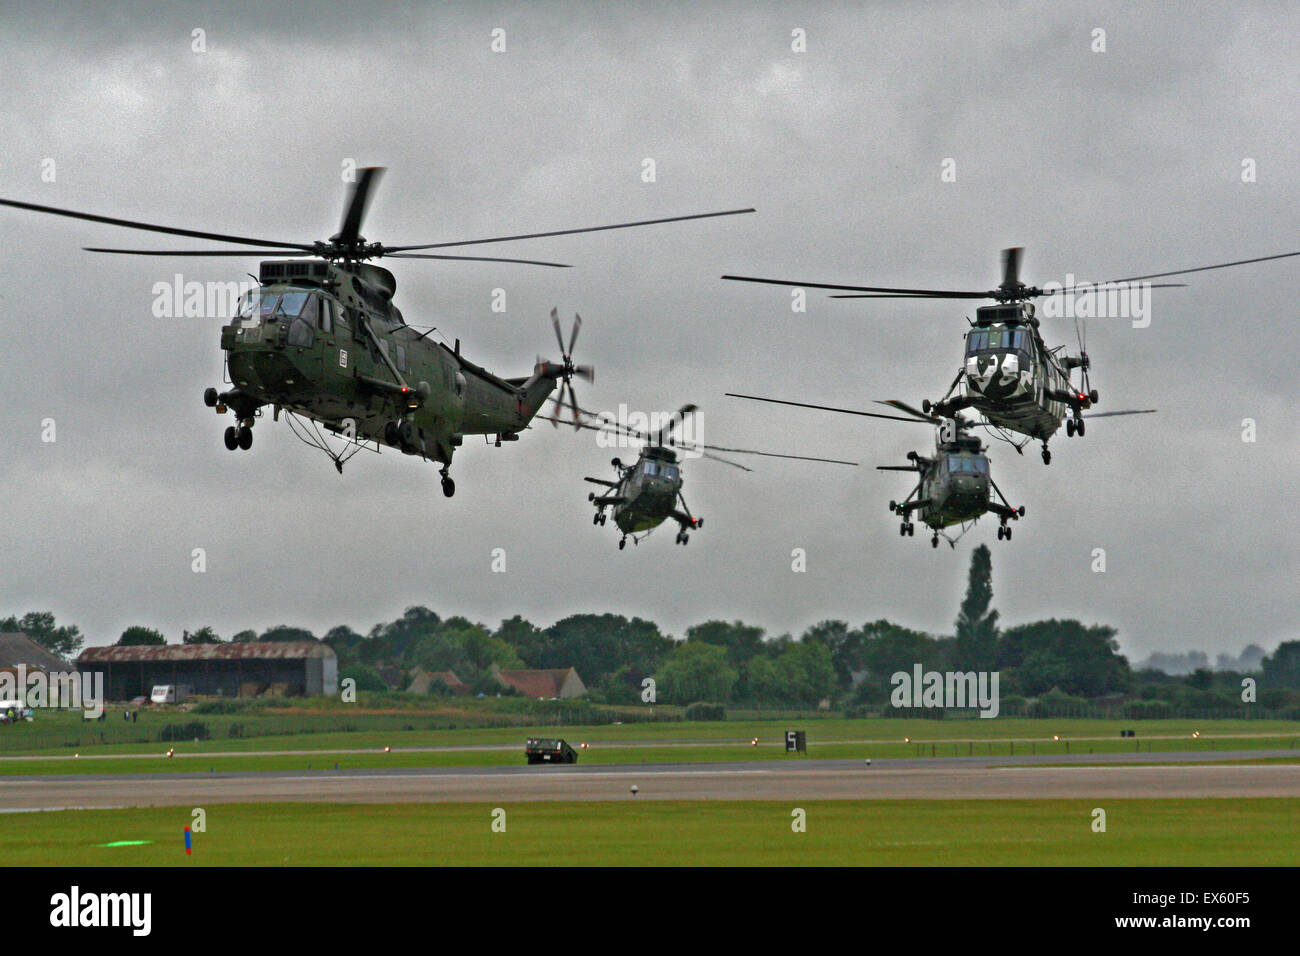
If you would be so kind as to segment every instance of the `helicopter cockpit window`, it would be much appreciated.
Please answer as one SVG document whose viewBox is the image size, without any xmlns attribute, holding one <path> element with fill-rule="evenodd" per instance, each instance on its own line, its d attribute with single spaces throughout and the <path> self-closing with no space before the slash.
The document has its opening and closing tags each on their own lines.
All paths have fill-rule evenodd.
<svg viewBox="0 0 1300 956">
<path fill-rule="evenodd" d="M 274 315 L 282 317 L 291 317 L 298 316 L 302 311 L 309 295 L 307 292 L 295 291 L 288 291 L 281 295 L 277 304 L 273 311 Z"/>
<path fill-rule="evenodd" d="M 645 461 L 643 468 L 643 473 L 647 476 L 655 476 L 657 473 L 657 467 L 655 463 L 651 461 Z"/>
<path fill-rule="evenodd" d="M 665 478 L 671 481 L 677 481 L 678 471 L 677 466 L 663 465 L 661 468 L 661 475 Z"/>
<path fill-rule="evenodd" d="M 292 320 L 287 337 L 287 343 L 292 346 L 309 347 L 313 344 L 315 333 L 313 327 L 306 319 L 300 317 Z"/>
</svg>

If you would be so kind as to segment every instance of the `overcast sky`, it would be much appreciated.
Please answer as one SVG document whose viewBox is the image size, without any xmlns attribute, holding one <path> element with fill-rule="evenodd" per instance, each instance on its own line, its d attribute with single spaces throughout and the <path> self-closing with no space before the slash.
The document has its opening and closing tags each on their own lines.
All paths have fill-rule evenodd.
<svg viewBox="0 0 1300 956">
<path fill-rule="evenodd" d="M 200 243 L 0 208 L 1 614 L 48 608 L 102 645 L 136 622 L 168 634 L 210 623 L 224 636 L 277 624 L 365 629 L 415 603 L 493 624 L 518 612 L 543 625 L 576 611 L 646 615 L 679 637 L 690 624 L 721 615 L 796 634 L 821 618 L 889 619 L 942 634 L 951 630 L 975 545 L 994 549 L 995 604 L 1008 625 L 1058 615 L 1114 625 L 1128 654 L 1197 649 L 1215 653 L 1300 637 L 1295 320 L 1300 258 L 1193 275 L 1185 289 L 1157 290 L 1148 329 L 1110 318 L 1088 324 L 1100 410 L 1158 407 L 1158 415 L 1096 420 L 1083 440 L 1056 438 L 1052 465 L 993 443 L 995 480 L 1027 513 L 1009 544 L 984 520 L 953 549 L 900 537 L 885 504 L 908 493 L 907 476 L 873 469 L 933 446 L 927 427 L 742 403 L 726 390 L 864 408 L 877 398 L 939 398 L 960 365 L 968 302 L 838 301 L 810 292 L 806 314 L 793 314 L 788 290 L 718 281 L 727 272 L 815 281 L 983 289 L 997 284 L 1000 248 L 1023 244 L 1027 282 L 1119 277 L 1297 250 L 1299 14 L 1288 4 L 870 4 L 520 3 L 345 7 L 296 2 L 279 13 L 222 4 L 4 4 L 0 8 L 0 197 L 201 229 L 312 242 L 338 230 L 346 163 L 388 166 L 362 231 L 385 244 L 435 242 L 751 206 L 756 215 L 483 247 L 469 251 L 574 262 L 574 269 L 389 260 L 406 320 L 460 339 L 467 357 L 503 375 L 527 375 L 537 353 L 556 358 L 548 310 L 586 319 L 575 357 L 599 370 L 580 398 L 591 409 L 665 410 L 695 401 L 708 442 L 857 460 L 857 469 L 756 458 L 750 475 L 707 460 L 687 463 L 685 495 L 706 526 L 676 548 L 671 525 L 620 553 L 613 524 L 593 528 L 583 475 L 608 476 L 610 450 L 544 424 L 498 450 L 470 437 L 455 458 L 456 498 L 442 498 L 436 467 L 390 451 L 356 456 L 343 473 L 265 416 L 251 452 L 228 453 L 201 390 L 223 381 L 218 319 L 157 319 L 150 313 L 155 282 L 240 280 L 259 260 L 95 257 L 83 245 L 200 249 Z M 1055 318 L 1042 326 L 1049 344 L 1075 344 L 1073 323 Z M 493 548 L 505 549 L 506 573 L 490 571 Z M 806 549 L 807 573 L 791 571 L 794 548 Z M 191 571 L 193 549 L 206 549 L 207 572 Z M 507 290 L 507 312 L 491 311 L 495 288 Z"/>
</svg>

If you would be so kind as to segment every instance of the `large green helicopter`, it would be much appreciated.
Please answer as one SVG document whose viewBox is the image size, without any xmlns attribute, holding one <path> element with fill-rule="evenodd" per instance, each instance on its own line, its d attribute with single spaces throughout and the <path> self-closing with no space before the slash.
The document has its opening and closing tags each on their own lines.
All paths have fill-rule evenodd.
<svg viewBox="0 0 1300 956">
<path fill-rule="evenodd" d="M 1003 282 L 987 292 L 847 285 L 728 275 L 721 276 L 725 280 L 840 291 L 832 299 L 883 298 L 993 300 L 998 304 L 978 307 L 966 339 L 965 362 L 939 402 L 923 401 L 922 410 L 950 418 L 964 408 L 974 408 L 994 432 L 1012 443 L 1018 452 L 1031 440 L 1041 441 L 1043 463 L 1052 461 L 1048 442 L 1063 423 L 1068 437 L 1085 435 L 1085 419 L 1151 413 L 1154 408 L 1083 414 L 1100 400 L 1089 380 L 1090 361 L 1081 331 L 1077 331 L 1080 349 L 1078 356 L 1066 355 L 1062 347 L 1048 348 L 1041 336 L 1035 307 L 1029 300 L 1045 296 L 1068 295 L 1109 299 L 1154 288 L 1181 287 L 1179 283 L 1149 284 L 1150 280 L 1300 255 L 1295 252 L 1088 284 L 1028 286 L 1018 279 L 1022 248 L 1003 249 Z M 1076 385 L 1072 375 L 1077 368 L 1083 381 Z M 1005 433 L 1015 433 L 1026 437 L 1018 442 Z"/>
<path fill-rule="evenodd" d="M 889 420 L 926 423 L 937 427 L 934 457 L 923 456 L 914 451 L 907 453 L 908 465 L 881 465 L 876 470 L 916 472 L 918 483 L 902 502 L 889 501 L 889 510 L 901 518 L 899 536 L 914 537 L 915 525 L 909 519 L 913 512 L 918 512 L 923 523 L 932 530 L 931 545 L 937 548 L 941 535 L 954 548 L 957 539 L 947 535 L 946 528 L 962 525 L 962 534 L 985 513 L 999 517 L 998 540 L 1011 540 L 1012 530 L 1008 523 L 1025 516 L 1025 507 L 1013 508 L 993 480 L 989 461 L 981 440 L 969 432 L 973 424 L 958 415 L 946 418 L 923 412 L 898 400 L 879 402 L 906 413 L 906 417 L 873 412 L 726 392 L 731 397 Z"/>
<path fill-rule="evenodd" d="M 699 409 L 695 404 L 687 404 L 671 415 L 662 426 L 652 431 L 637 429 L 611 415 L 598 415 L 572 405 L 573 419 L 566 420 L 577 429 L 587 429 L 628 439 L 639 447 L 637 461 L 627 465 L 617 456 L 611 463 L 616 475 L 616 480 L 588 477 L 583 480 L 603 487 L 605 491 L 587 495 L 596 508 L 592 524 L 605 525 L 611 512 L 621 534 L 618 547 L 623 550 L 630 536 L 635 543 L 668 519 L 678 523 L 676 544 L 687 545 L 690 531 L 703 527 L 703 518 L 691 513 L 683 495 L 682 456 L 701 457 L 722 462 L 745 471 L 753 470 L 718 453 L 750 455 L 855 466 L 856 462 L 717 446 L 683 438 L 675 434 L 687 418 Z M 556 425 L 562 421 L 559 417 L 538 415 Z"/>
<path fill-rule="evenodd" d="M 259 268 L 259 287 L 241 300 L 235 316 L 220 332 L 231 387 L 206 389 L 204 402 L 221 413 L 232 412 L 237 422 L 225 431 L 225 445 L 230 450 L 251 448 L 253 424 L 267 406 L 286 415 L 298 436 L 328 453 L 341 473 L 343 462 L 369 441 L 440 463 L 443 493 L 450 498 L 456 487 L 449 473 L 453 453 L 467 435 L 495 436 L 495 445 L 516 440 L 560 382 L 571 393 L 573 377 L 591 380 L 592 368 L 573 364 L 571 354 L 581 320 L 575 321 L 567 348 L 562 341 L 560 362 L 538 361 L 529 376 L 501 378 L 461 356 L 458 340 L 450 347 L 407 325 L 393 298 L 397 283 L 392 273 L 368 260 L 387 258 L 495 262 L 566 268 L 565 264 L 535 260 L 420 252 L 430 250 L 618 229 L 754 212 L 744 209 L 480 239 L 391 246 L 365 240 L 360 231 L 381 167 L 363 168 L 350 191 L 338 233 L 325 242 L 286 242 L 164 226 L 3 199 L 0 205 L 132 229 L 238 244 L 252 249 L 178 250 L 87 248 L 90 252 L 154 256 L 269 256 Z M 331 450 L 317 424 L 351 441 L 347 454 Z"/>
</svg>

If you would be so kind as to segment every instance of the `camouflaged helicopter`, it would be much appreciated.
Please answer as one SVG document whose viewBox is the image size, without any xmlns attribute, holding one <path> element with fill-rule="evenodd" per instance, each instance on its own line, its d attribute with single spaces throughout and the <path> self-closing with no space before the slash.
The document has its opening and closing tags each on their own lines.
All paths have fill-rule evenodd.
<svg viewBox="0 0 1300 956">
<path fill-rule="evenodd" d="M 973 424 L 958 415 L 946 418 L 922 412 L 898 400 L 878 402 L 907 413 L 908 417 L 726 392 L 729 397 L 912 423 L 919 422 L 936 426 L 936 449 L 933 457 L 925 457 L 912 450 L 906 457 L 911 464 L 901 466 L 881 465 L 876 470 L 917 472 L 919 476 L 916 486 L 901 503 L 894 500 L 889 501 L 889 511 L 901 517 L 899 536 L 914 537 L 915 525 L 909 519 L 913 512 L 918 512 L 923 523 L 932 530 L 931 545 L 937 549 L 941 535 L 954 549 L 957 539 L 949 536 L 944 529 L 961 524 L 964 533 L 986 512 L 999 517 L 998 540 L 1011 540 L 1012 530 L 1008 523 L 1025 516 L 1025 507 L 1013 508 L 992 479 L 989 461 L 979 438 L 969 433 Z"/>
<path fill-rule="evenodd" d="M 724 447 L 679 439 L 675 434 L 689 416 L 699 409 L 695 404 L 687 404 L 671 415 L 663 426 L 653 431 L 644 431 L 579 408 L 574 403 L 569 407 L 574 416 L 568 420 L 555 416 L 536 416 L 557 425 L 563 423 L 632 440 L 640 445 L 637 462 L 625 465 L 617 456 L 610 462 L 616 473 L 616 480 L 588 477 L 583 480 L 603 487 L 607 491 L 589 493 L 588 498 L 596 507 L 592 524 L 605 525 L 611 511 L 621 535 L 618 546 L 622 551 L 630 536 L 634 543 L 671 518 L 679 524 L 675 544 L 687 545 L 690 531 L 703 527 L 703 518 L 692 514 L 682 494 L 683 477 L 678 452 L 722 462 L 745 471 L 753 471 L 746 466 L 721 456 L 718 452 L 857 466 L 856 462 Z M 556 406 L 564 407 L 557 397 Z"/>
<path fill-rule="evenodd" d="M 1048 442 L 1064 422 L 1067 437 L 1084 436 L 1086 419 L 1124 415 L 1155 413 L 1155 408 L 1083 413 L 1099 402 L 1099 394 L 1089 381 L 1090 362 L 1082 332 L 1076 327 L 1080 351 L 1074 356 L 1064 354 L 1062 346 L 1048 348 L 1039 333 L 1039 320 L 1030 299 L 1055 295 L 1099 296 L 1139 289 L 1182 287 L 1181 283 L 1149 284 L 1147 280 L 1249 264 L 1300 255 L 1294 252 L 1094 283 L 1042 288 L 1023 284 L 1018 278 L 1022 248 L 1003 249 L 1003 282 L 990 291 L 962 291 L 845 285 L 728 275 L 721 276 L 725 280 L 841 291 L 830 298 L 993 299 L 998 304 L 978 307 L 966 339 L 966 360 L 941 400 L 921 403 L 924 412 L 950 418 L 964 408 L 974 408 L 996 436 L 1008 441 L 1019 453 L 1030 440 L 1041 441 L 1043 463 L 1051 464 Z M 1082 385 L 1073 384 L 1074 369 L 1080 370 Z M 1017 442 L 1007 432 L 1026 436 Z"/>
<path fill-rule="evenodd" d="M 205 390 L 204 402 L 219 413 L 232 412 L 237 422 L 224 431 L 227 450 L 250 449 L 255 421 L 269 405 L 277 419 L 283 410 L 298 437 L 328 453 L 341 473 L 343 463 L 368 441 L 439 463 L 444 495 L 453 496 L 456 486 L 448 471 L 454 454 L 466 435 L 494 436 L 496 445 L 517 439 L 559 384 L 572 394 L 572 378 L 592 380 L 592 367 L 573 364 L 571 355 L 581 321 L 577 318 L 559 363 L 538 360 L 529 376 L 501 378 L 461 356 L 459 341 L 450 347 L 409 326 L 393 301 L 397 283 L 391 272 L 367 260 L 386 258 L 492 262 L 567 268 L 565 264 L 537 260 L 429 253 L 419 251 L 593 232 L 750 213 L 751 208 L 481 239 L 393 246 L 365 240 L 360 231 L 381 167 L 363 168 L 350 191 L 339 232 L 327 241 L 296 243 L 177 228 L 1 199 L 0 205 L 121 227 L 249 246 L 253 249 L 183 250 L 88 248 L 90 252 L 153 256 L 270 256 L 259 265 L 259 288 L 241 299 L 235 316 L 220 332 L 231 388 Z M 331 449 L 316 423 L 350 442 L 345 454 Z M 306 420 L 315 435 L 293 421 L 296 416 Z"/>
</svg>

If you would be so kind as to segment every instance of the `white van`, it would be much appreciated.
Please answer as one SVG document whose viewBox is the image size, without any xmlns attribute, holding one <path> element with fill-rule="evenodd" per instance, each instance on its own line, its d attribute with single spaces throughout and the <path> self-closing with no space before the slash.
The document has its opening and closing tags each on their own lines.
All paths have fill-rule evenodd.
<svg viewBox="0 0 1300 956">
<path fill-rule="evenodd" d="M 150 700 L 154 704 L 175 704 L 183 701 L 189 692 L 189 688 L 184 685 L 156 685 L 152 688 Z"/>
</svg>

